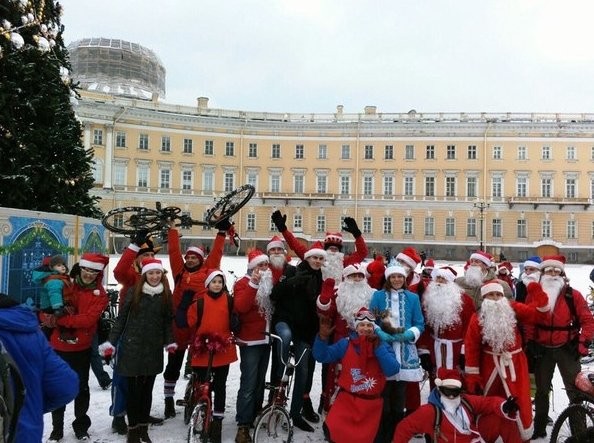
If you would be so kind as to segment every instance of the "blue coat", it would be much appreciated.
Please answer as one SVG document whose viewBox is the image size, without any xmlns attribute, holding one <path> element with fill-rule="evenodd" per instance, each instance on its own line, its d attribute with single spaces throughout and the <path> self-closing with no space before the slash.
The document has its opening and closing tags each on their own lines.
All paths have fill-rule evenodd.
<svg viewBox="0 0 594 443">
<path fill-rule="evenodd" d="M 19 305 L 19 306 L 0 308 L 0 338 L 5 348 L 17 365 L 26 388 L 25 400 L 19 418 L 15 443 L 24 443 L 41 442 L 43 434 L 43 414 L 54 410 L 65 405 L 74 399 L 78 393 L 79 380 L 77 375 L 51 348 L 46 338 L 40 330 L 38 320 L 30 309 Z"/>
<path fill-rule="evenodd" d="M 418 295 L 407 290 L 403 290 L 403 294 L 405 298 L 405 312 L 404 325 L 405 331 L 410 330 L 415 334 L 415 343 L 424 330 L 424 320 Z M 375 309 L 381 312 L 387 309 L 386 302 L 386 297 L 390 295 L 386 290 L 382 289 L 383 290 L 377 290 L 372 296 L 370 303 L 369 310 L 375 313 Z M 380 320 L 375 321 L 379 324 Z"/>
</svg>

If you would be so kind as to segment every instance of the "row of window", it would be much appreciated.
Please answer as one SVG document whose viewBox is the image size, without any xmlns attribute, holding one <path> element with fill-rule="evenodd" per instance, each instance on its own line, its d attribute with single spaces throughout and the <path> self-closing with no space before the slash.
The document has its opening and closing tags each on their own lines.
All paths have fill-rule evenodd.
<svg viewBox="0 0 594 443">
<path fill-rule="evenodd" d="M 115 146 L 121 148 L 127 148 L 127 133 L 122 131 L 115 131 Z M 171 137 L 163 134 L 160 141 L 160 152 L 171 152 L 172 148 Z M 140 133 L 138 139 L 138 150 L 149 151 L 149 135 Z M 363 159 L 372 160 L 376 158 L 375 146 L 367 143 L 364 147 Z M 215 155 L 214 140 L 204 140 L 203 154 L 209 156 Z M 182 153 L 191 154 L 194 150 L 193 138 L 183 138 Z M 540 160 L 553 160 L 552 146 L 541 146 Z M 404 159 L 411 160 L 416 159 L 415 145 L 407 144 L 404 149 Z M 458 160 L 456 145 L 446 145 L 446 160 Z M 391 160 L 395 159 L 395 152 L 394 145 L 385 145 L 382 159 Z M 476 145 L 468 145 L 466 152 L 466 158 L 470 160 L 478 160 L 478 150 Z M 103 129 L 93 129 L 93 145 L 103 145 Z M 437 158 L 435 145 L 426 145 L 424 159 L 433 160 Z M 226 141 L 224 151 L 224 156 L 236 156 L 235 142 Z M 516 160 L 528 160 L 528 150 L 526 146 L 517 146 Z M 491 159 L 504 159 L 503 146 L 492 146 Z M 565 160 L 577 160 L 577 151 L 575 146 L 566 146 Z M 303 144 L 296 144 L 294 150 L 294 159 L 305 159 L 305 148 Z M 328 148 L 326 144 L 318 144 L 317 159 L 328 159 Z M 248 158 L 258 158 L 258 143 L 248 143 Z M 281 145 L 272 143 L 271 148 L 271 158 L 281 159 Z M 341 148 L 341 159 L 351 159 L 351 145 L 343 144 Z M 592 146 L 590 159 L 594 159 L 594 146 Z"/>
</svg>

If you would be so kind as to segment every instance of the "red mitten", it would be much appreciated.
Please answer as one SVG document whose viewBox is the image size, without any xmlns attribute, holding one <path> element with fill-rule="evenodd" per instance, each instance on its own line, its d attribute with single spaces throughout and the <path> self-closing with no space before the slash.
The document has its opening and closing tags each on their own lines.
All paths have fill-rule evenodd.
<svg viewBox="0 0 594 443">
<path fill-rule="evenodd" d="M 483 393 L 483 389 L 482 382 L 480 375 L 476 374 L 466 374 L 465 377 L 466 387 L 466 391 L 471 394 L 475 394 L 479 395 Z"/>
<path fill-rule="evenodd" d="M 335 280 L 331 278 L 327 278 L 327 279 L 323 281 L 321 292 L 319 298 L 321 304 L 326 305 L 331 301 L 334 295 Z"/>
<path fill-rule="evenodd" d="M 530 282 L 527 287 L 527 298 L 528 302 L 537 308 L 544 308 L 548 306 L 549 301 L 548 296 L 539 283 L 535 282 Z"/>
</svg>

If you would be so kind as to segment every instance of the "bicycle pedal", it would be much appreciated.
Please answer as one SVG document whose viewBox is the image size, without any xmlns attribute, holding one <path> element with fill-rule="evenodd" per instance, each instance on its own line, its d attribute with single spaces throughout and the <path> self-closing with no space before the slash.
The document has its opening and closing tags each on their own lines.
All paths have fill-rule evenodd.
<svg viewBox="0 0 594 443">
<path fill-rule="evenodd" d="M 181 406 L 185 407 L 187 404 L 186 400 L 184 399 L 177 399 L 175 403 L 177 406 Z"/>
</svg>

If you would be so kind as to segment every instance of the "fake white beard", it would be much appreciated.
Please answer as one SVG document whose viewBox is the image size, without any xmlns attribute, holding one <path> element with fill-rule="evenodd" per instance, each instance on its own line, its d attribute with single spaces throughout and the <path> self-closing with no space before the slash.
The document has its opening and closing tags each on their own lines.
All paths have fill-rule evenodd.
<svg viewBox="0 0 594 443">
<path fill-rule="evenodd" d="M 426 320 L 429 326 L 438 334 L 448 329 L 448 327 L 458 324 L 460 321 L 460 315 L 462 308 L 462 293 L 460 287 L 452 282 L 444 283 L 430 282 L 423 294 L 423 304 L 425 308 Z"/>
<path fill-rule="evenodd" d="M 536 282 L 540 281 L 541 273 L 537 271 L 538 272 L 532 272 L 534 273 L 528 275 L 526 274 L 522 274 L 522 281 L 526 287 L 528 284 L 532 282 Z"/>
<path fill-rule="evenodd" d="M 440 400 L 443 405 L 445 410 L 451 414 L 456 414 L 456 410 L 457 410 L 461 403 L 461 396 L 458 396 L 454 398 L 449 398 L 443 395 L 442 394 Z"/>
<path fill-rule="evenodd" d="M 482 341 L 490 346 L 495 353 L 500 353 L 509 349 L 515 343 L 517 322 L 515 312 L 506 297 L 496 300 L 483 299 L 479 314 L 479 323 L 482 328 Z"/>
<path fill-rule="evenodd" d="M 273 311 L 272 301 L 271 303 L 270 295 L 272 291 L 273 286 L 272 277 L 272 271 L 269 269 L 260 272 L 260 280 L 258 289 L 256 295 L 256 302 L 259 309 L 259 313 L 269 320 L 271 316 Z"/>
<path fill-rule="evenodd" d="M 483 282 L 483 278 L 486 276 L 483 272 L 481 267 L 475 265 L 469 266 L 465 273 L 464 278 L 467 285 L 474 288 L 479 287 Z"/>
<path fill-rule="evenodd" d="M 564 278 L 560 276 L 543 275 L 541 281 L 541 285 L 543 289 L 547 294 L 549 298 L 549 303 L 548 305 L 552 312 L 554 308 L 559 295 L 565 284 Z"/>
<path fill-rule="evenodd" d="M 283 269 L 286 263 L 286 256 L 283 254 L 270 254 L 269 257 L 270 266 L 275 269 Z"/>
<path fill-rule="evenodd" d="M 340 252 L 334 252 L 326 251 L 327 253 L 326 261 L 325 262 L 321 269 L 323 279 L 332 278 L 337 282 L 340 282 L 342 278 L 342 274 L 344 267 L 343 261 L 344 257 L 344 253 Z"/>
<path fill-rule="evenodd" d="M 368 307 L 374 290 L 368 284 L 366 280 L 354 281 L 345 280 L 339 284 L 337 291 L 336 303 L 337 311 L 347 323 L 350 329 L 355 330 L 355 315 L 361 307 Z"/>
</svg>

